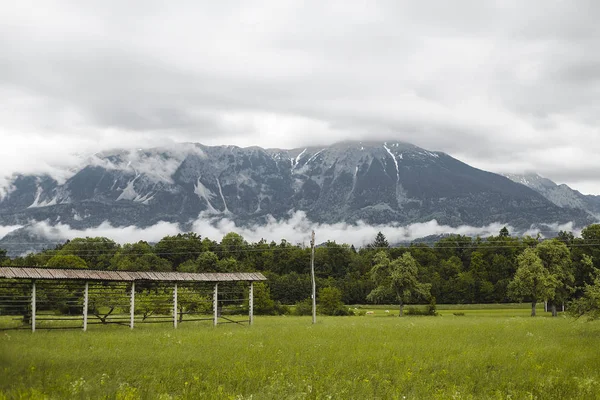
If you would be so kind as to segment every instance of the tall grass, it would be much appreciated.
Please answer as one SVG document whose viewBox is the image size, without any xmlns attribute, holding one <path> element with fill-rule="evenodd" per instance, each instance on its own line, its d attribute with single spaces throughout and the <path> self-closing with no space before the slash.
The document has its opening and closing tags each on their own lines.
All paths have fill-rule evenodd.
<svg viewBox="0 0 600 400">
<path fill-rule="evenodd" d="M 311 399 L 405 399 L 453 398 L 496 399 L 529 399 L 600 398 L 600 324 L 561 318 L 508 317 L 498 314 L 496 318 L 482 318 L 467 311 L 462 318 L 445 312 L 439 317 L 374 318 L 370 316 L 358 317 L 319 317 L 319 322 L 313 326 L 309 317 L 257 317 L 254 326 L 224 325 L 214 328 L 202 323 L 186 323 L 176 330 L 162 325 L 140 326 L 132 331 L 124 327 L 93 327 L 86 333 L 78 331 L 9 331 L 0 333 L 0 398 L 103 398 L 134 399 L 138 398 Z"/>
</svg>

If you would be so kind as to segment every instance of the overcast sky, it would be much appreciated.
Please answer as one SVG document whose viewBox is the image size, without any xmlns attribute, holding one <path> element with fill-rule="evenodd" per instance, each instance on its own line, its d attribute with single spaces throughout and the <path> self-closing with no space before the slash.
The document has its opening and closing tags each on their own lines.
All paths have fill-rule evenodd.
<svg viewBox="0 0 600 400">
<path fill-rule="evenodd" d="M 0 1 L 0 171 L 2 175 L 74 162 L 70 155 L 118 147 L 144 147 L 174 141 L 290 148 L 353 139 L 403 140 L 433 150 L 444 151 L 479 168 L 500 172 L 534 171 L 586 193 L 600 193 L 600 2 L 594 1 L 363 1 L 275 1 L 267 2 L 203 1 Z"/>
</svg>

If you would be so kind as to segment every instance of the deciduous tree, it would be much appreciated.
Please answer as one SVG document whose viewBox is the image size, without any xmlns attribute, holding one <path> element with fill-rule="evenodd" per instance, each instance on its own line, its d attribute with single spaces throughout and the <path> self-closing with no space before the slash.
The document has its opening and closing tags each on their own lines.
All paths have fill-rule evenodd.
<svg viewBox="0 0 600 400">
<path fill-rule="evenodd" d="M 520 301 L 526 298 L 530 299 L 532 308 L 531 315 L 533 318 L 536 314 L 536 305 L 538 301 L 544 300 L 553 297 L 558 283 L 556 279 L 544 266 L 534 247 L 528 248 L 518 258 L 518 268 L 514 277 L 508 287 L 509 296 Z"/>
<path fill-rule="evenodd" d="M 381 251 L 375 255 L 375 264 L 371 271 L 371 276 L 377 287 L 371 291 L 367 298 L 372 301 L 379 301 L 387 299 L 394 295 L 399 303 L 400 308 L 399 317 L 403 316 L 403 309 L 405 304 L 419 297 L 425 298 L 430 296 L 431 285 L 422 283 L 418 281 L 418 264 L 409 252 L 404 253 L 402 257 L 392 261 L 391 262 L 384 251 Z"/>
<path fill-rule="evenodd" d="M 552 302 L 551 307 L 553 316 L 557 316 L 557 311 L 556 304 L 566 302 L 574 291 L 574 283 L 575 279 L 573 271 L 570 252 L 567 246 L 562 242 L 558 240 L 548 240 L 539 244 L 536 249 L 538 255 L 544 266 L 556 280 L 556 287 L 553 296 L 549 298 Z"/>
</svg>

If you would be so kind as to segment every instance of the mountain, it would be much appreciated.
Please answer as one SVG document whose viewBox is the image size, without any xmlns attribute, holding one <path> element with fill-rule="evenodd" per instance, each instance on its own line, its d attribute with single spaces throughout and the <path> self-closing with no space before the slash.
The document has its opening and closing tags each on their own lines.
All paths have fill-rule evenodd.
<svg viewBox="0 0 600 400">
<path fill-rule="evenodd" d="M 585 195 L 575 190 L 564 184 L 558 184 L 537 174 L 530 173 L 528 174 L 506 174 L 505 176 L 513 181 L 524 185 L 536 191 L 557 206 L 570 209 L 582 210 L 586 212 L 597 219 L 600 219 L 600 196 L 590 195 Z"/>
<path fill-rule="evenodd" d="M 83 160 L 80 166 L 62 174 L 62 179 L 47 175 L 15 175 L 8 186 L 0 189 L 0 225 L 30 226 L 37 221 L 47 221 L 51 225 L 62 223 L 76 229 L 95 227 L 106 221 L 115 226 L 147 227 L 162 221 L 177 222 L 185 231 L 200 214 L 216 218 L 225 217 L 243 225 L 264 223 L 270 219 L 288 218 L 291 212 L 301 210 L 314 222 L 329 223 L 363 221 L 370 224 L 409 223 L 437 220 L 441 224 L 453 226 L 466 225 L 481 226 L 500 221 L 525 230 L 535 223 L 563 223 L 574 221 L 578 226 L 594 222 L 592 216 L 582 208 L 565 206 L 550 200 L 543 193 L 499 175 L 474 168 L 442 152 L 433 152 L 403 142 L 343 142 L 331 146 L 290 149 L 265 149 L 257 147 L 209 146 L 188 143 L 166 148 L 123 150 L 94 154 Z M 0 242 L 0 246 L 22 233 L 22 229 L 9 235 Z"/>
</svg>

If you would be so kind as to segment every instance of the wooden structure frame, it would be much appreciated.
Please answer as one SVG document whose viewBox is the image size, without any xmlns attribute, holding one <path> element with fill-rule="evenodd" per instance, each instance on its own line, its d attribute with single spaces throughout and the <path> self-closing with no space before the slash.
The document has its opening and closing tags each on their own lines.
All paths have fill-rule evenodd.
<svg viewBox="0 0 600 400">
<path fill-rule="evenodd" d="M 265 277 L 259 273 L 198 273 L 164 272 L 103 271 L 97 270 L 63 269 L 14 267 L 0 267 L 0 282 L 7 282 L 10 288 L 10 282 L 18 282 L 21 288 L 25 288 L 29 283 L 31 288 L 30 297 L 30 320 L 32 333 L 36 331 L 37 289 L 36 282 L 83 283 L 83 298 L 82 311 L 83 330 L 87 331 L 88 323 L 90 284 L 128 284 L 129 327 L 133 330 L 135 322 L 136 298 L 136 284 L 159 284 L 172 288 L 172 298 L 171 302 L 173 327 L 177 328 L 182 313 L 178 309 L 178 296 L 181 285 L 213 284 L 212 297 L 212 315 L 211 319 L 215 327 L 219 322 L 220 315 L 219 306 L 219 283 L 225 284 L 242 283 L 248 284 L 248 324 L 253 325 L 254 297 L 253 283 L 257 281 L 266 281 Z"/>
</svg>

